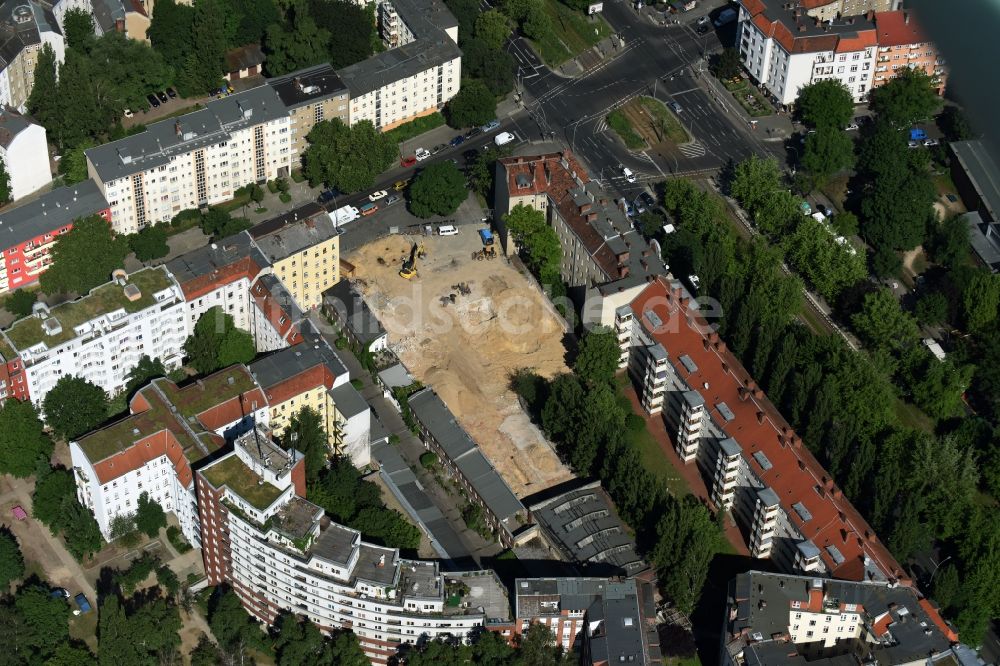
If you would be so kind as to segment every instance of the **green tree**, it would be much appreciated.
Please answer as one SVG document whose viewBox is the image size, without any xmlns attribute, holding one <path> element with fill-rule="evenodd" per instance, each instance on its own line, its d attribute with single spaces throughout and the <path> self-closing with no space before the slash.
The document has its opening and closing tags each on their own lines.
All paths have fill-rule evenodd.
<svg viewBox="0 0 1000 666">
<path fill-rule="evenodd" d="M 12 194 L 10 182 L 10 177 L 7 171 L 6 164 L 0 161 L 0 206 L 9 203 L 12 199 Z"/>
<path fill-rule="evenodd" d="M 796 103 L 796 110 L 803 123 L 815 129 L 829 129 L 842 132 L 851 120 L 854 110 L 854 103 L 851 93 L 840 80 L 834 78 L 815 82 L 800 88 Z"/>
<path fill-rule="evenodd" d="M 927 350 L 922 348 L 915 348 L 904 362 L 904 373 L 903 382 L 908 386 L 914 402 L 924 411 L 933 417 L 940 419 L 961 415 L 965 407 L 961 397 L 969 387 L 974 367 L 970 365 L 956 366 L 950 357 L 942 362 Z"/>
<path fill-rule="evenodd" d="M 532 0 L 528 6 L 526 14 L 521 26 L 523 34 L 531 40 L 539 41 L 551 38 L 552 32 L 552 26 L 551 19 L 546 11 L 544 3 L 540 0 Z"/>
<path fill-rule="evenodd" d="M 199 319 L 192 333 L 185 342 L 184 349 L 189 359 L 189 363 L 199 374 L 208 374 L 218 369 L 235 364 L 246 363 L 254 358 L 256 351 L 252 336 L 236 327 L 232 317 L 216 306 L 205 312 Z"/>
<path fill-rule="evenodd" d="M 272 0 L 243 0 L 237 3 L 230 2 L 229 6 L 236 9 L 235 13 L 239 14 L 239 21 L 231 42 L 234 47 L 248 44 L 261 43 L 267 29 L 270 25 L 280 21 L 281 16 L 277 6 Z"/>
<path fill-rule="evenodd" d="M 218 587 L 209 602 L 209 625 L 215 637 L 224 651 L 242 653 L 246 646 L 253 644 L 259 635 L 259 630 L 256 623 L 244 609 L 238 597 L 230 587 Z"/>
<path fill-rule="evenodd" d="M 204 93 L 218 87 L 222 81 L 225 53 L 230 44 L 236 27 L 229 19 L 226 7 L 222 0 L 195 0 L 194 5 L 194 17 L 192 23 L 190 36 L 192 48 L 188 55 L 195 58 L 195 65 L 191 79 L 187 82 L 187 93 Z M 197 86 L 192 90 L 191 85 Z"/>
<path fill-rule="evenodd" d="M 124 265 L 124 258 L 128 251 L 126 238 L 114 235 L 108 222 L 96 214 L 75 221 L 70 232 L 58 236 L 51 251 L 52 263 L 39 279 L 42 291 L 49 295 L 65 293 L 87 294 L 91 289 L 110 280 L 112 271 Z"/>
<path fill-rule="evenodd" d="M 657 524 L 657 541 L 652 552 L 652 560 L 656 565 L 665 594 L 685 613 L 692 613 L 708 573 L 708 568 L 714 554 L 718 548 L 721 537 L 719 528 L 706 509 L 691 495 L 682 500 L 669 502 L 666 510 Z"/>
<path fill-rule="evenodd" d="M 70 8 L 63 17 L 63 26 L 67 48 L 77 49 L 87 54 L 91 51 L 96 40 L 94 32 L 94 26 L 90 13 L 82 9 L 76 8 Z"/>
<path fill-rule="evenodd" d="M 256 347 L 252 334 L 234 327 L 226 332 L 219 342 L 217 361 L 218 367 L 222 368 L 237 364 L 246 364 L 253 360 L 256 355 Z"/>
<path fill-rule="evenodd" d="M 573 372 L 584 381 L 589 384 L 611 383 L 617 370 L 621 353 L 617 338 L 611 329 L 602 326 L 590 329 L 582 339 L 578 354 L 573 364 Z"/>
<path fill-rule="evenodd" d="M 30 401 L 21 401 L 13 398 L 5 401 L 0 409 L 0 473 L 10 474 L 18 478 L 25 478 L 32 475 L 41 461 L 47 463 L 53 451 L 53 443 L 44 430 L 36 409 Z"/>
<path fill-rule="evenodd" d="M 831 222 L 832 226 L 840 235 L 848 238 L 858 234 L 859 230 L 859 223 L 857 217 L 852 213 L 848 211 L 844 211 L 834 216 Z"/>
<path fill-rule="evenodd" d="M 76 489 L 72 473 L 61 468 L 49 472 L 37 479 L 32 497 L 33 516 L 51 529 L 54 533 L 58 531 L 64 516 L 65 508 L 75 495 Z"/>
<path fill-rule="evenodd" d="M 472 39 L 464 42 L 462 46 L 463 54 L 463 70 L 469 76 L 481 81 L 496 98 L 503 97 L 513 90 L 514 84 L 514 60 L 505 50 L 491 48 L 483 39 Z"/>
<path fill-rule="evenodd" d="M 34 304 L 37 302 L 38 293 L 34 291 L 22 288 L 15 291 L 4 299 L 3 305 L 6 310 L 17 318 L 22 318 L 32 314 Z"/>
<path fill-rule="evenodd" d="M 125 394 L 130 395 L 137 389 L 145 385 L 155 378 L 166 376 L 166 370 L 162 363 L 159 359 L 152 359 L 147 355 L 143 355 L 138 362 L 129 372 L 126 376 L 126 383 Z"/>
<path fill-rule="evenodd" d="M 20 588 L 14 598 L 15 607 L 30 629 L 27 641 L 43 659 L 53 653 L 60 645 L 69 642 L 69 605 L 61 598 L 52 598 L 48 588 L 40 585 L 32 585 Z"/>
<path fill-rule="evenodd" d="M 897 299 L 889 289 L 880 289 L 865 295 L 861 311 L 852 317 L 852 323 L 861 340 L 870 348 L 897 351 L 914 346 L 919 339 L 919 331 L 913 317 L 902 310 Z"/>
<path fill-rule="evenodd" d="M 304 154 L 304 173 L 312 184 L 324 182 L 345 192 L 356 192 L 371 186 L 377 176 L 390 166 L 397 159 L 397 147 L 388 136 L 380 132 L 368 121 L 360 121 L 349 127 L 338 119 L 321 122 L 314 126 L 307 138 L 310 144 Z"/>
<path fill-rule="evenodd" d="M 508 18 L 498 10 L 489 10 L 479 15 L 475 21 L 475 37 L 481 40 L 491 49 L 500 51 L 511 32 Z"/>
<path fill-rule="evenodd" d="M 937 325 L 943 323 L 947 320 L 949 305 L 947 297 L 942 293 L 938 291 L 924 291 L 919 294 L 915 309 L 915 316 L 920 323 L 927 325 Z"/>
<path fill-rule="evenodd" d="M 92 666 L 95 662 L 95 658 L 86 648 L 68 644 L 61 644 L 55 651 L 49 659 L 45 662 L 46 666 Z"/>
<path fill-rule="evenodd" d="M 974 332 L 985 331 L 996 323 L 1000 302 L 1000 275 L 989 273 L 983 270 L 978 270 L 973 273 L 969 281 L 962 291 L 962 314 L 965 330 Z"/>
<path fill-rule="evenodd" d="M 367 507 L 358 512 L 356 516 L 350 521 L 350 526 L 359 531 L 366 537 L 380 542 L 386 547 L 412 550 L 416 550 L 419 546 L 420 540 L 420 532 L 418 528 L 406 521 L 400 512 L 384 507 Z"/>
<path fill-rule="evenodd" d="M 46 423 L 57 437 L 67 440 L 71 440 L 92 430 L 107 418 L 108 404 L 108 396 L 103 389 L 80 377 L 69 375 L 63 375 L 43 399 L 43 411 Z"/>
<path fill-rule="evenodd" d="M 307 406 L 291 416 L 287 426 L 281 436 L 281 445 L 286 449 L 296 449 L 305 455 L 305 466 L 307 482 L 311 484 L 317 481 L 320 473 L 326 465 L 329 452 L 328 438 L 321 415 L 315 410 Z"/>
<path fill-rule="evenodd" d="M 422 170 L 409 188 L 409 211 L 418 217 L 426 219 L 435 216 L 444 216 L 453 214 L 468 196 L 464 176 L 452 162 L 446 161 L 432 164 Z"/>
<path fill-rule="evenodd" d="M 463 83 L 460 90 L 447 104 L 447 116 L 449 125 L 454 128 L 461 128 L 485 124 L 496 117 L 496 98 L 483 82 L 476 80 L 468 80 Z"/>
<path fill-rule="evenodd" d="M 316 22 L 309 14 L 305 2 L 296 2 L 291 11 L 291 18 L 288 24 L 274 23 L 267 28 L 265 47 L 267 54 L 266 67 L 269 75 L 278 76 L 322 62 L 325 57 L 331 41 L 331 33 L 319 27 Z"/>
<path fill-rule="evenodd" d="M 330 663 L 345 666 L 367 666 L 371 660 L 365 655 L 355 634 L 349 630 L 341 630 L 332 633 L 329 638 L 330 650 Z"/>
<path fill-rule="evenodd" d="M 167 524 L 165 513 L 159 503 L 155 500 L 150 498 L 147 492 L 142 492 L 138 498 L 135 519 L 137 529 L 151 538 L 155 538 L 158 535 L 160 528 L 165 528 Z"/>
<path fill-rule="evenodd" d="M 155 13 L 148 31 L 148 36 L 154 49 L 162 55 L 165 61 L 177 64 L 184 63 L 192 49 L 192 34 L 195 17 L 195 9 L 192 4 L 178 3 L 174 0 L 157 0 Z"/>
<path fill-rule="evenodd" d="M 504 217 L 504 221 L 519 250 L 521 256 L 528 267 L 544 286 L 562 283 L 560 271 L 562 252 L 558 237 L 553 228 L 546 223 L 544 213 L 519 203 Z"/>
<path fill-rule="evenodd" d="M 40 50 L 35 68 L 32 90 L 27 101 L 27 107 L 32 116 L 48 130 L 55 128 L 55 122 L 60 112 L 57 97 L 57 62 L 55 53 L 50 44 L 45 43 Z M 50 135 L 49 139 L 58 143 L 58 137 Z"/>
<path fill-rule="evenodd" d="M 144 229 L 128 237 L 129 245 L 137 260 L 145 262 L 164 257 L 170 252 L 167 243 L 167 230 L 165 224 L 158 224 Z"/>
<path fill-rule="evenodd" d="M 549 397 L 546 401 L 542 411 L 542 425 L 547 435 L 554 440 L 563 441 L 573 432 L 577 424 L 576 417 L 583 407 L 585 392 L 580 380 L 575 374 L 562 374 L 555 378 L 550 385 Z"/>
<path fill-rule="evenodd" d="M 86 156 L 84 151 L 94 146 L 91 141 L 86 141 L 78 147 L 71 148 L 65 151 L 63 156 L 59 163 L 59 172 L 62 176 L 65 185 L 72 185 L 88 179 L 87 164 Z"/>
<path fill-rule="evenodd" d="M 851 167 L 854 161 L 853 143 L 849 135 L 839 127 L 825 126 L 807 136 L 802 158 L 802 166 L 812 175 L 815 184 L 821 186 L 834 174 Z"/>
<path fill-rule="evenodd" d="M 98 627 L 99 647 L 99 666 L 116 666 L 122 664 L 136 664 L 143 663 L 139 650 L 139 642 L 131 632 L 127 616 L 117 596 L 113 594 L 105 597 L 99 609 L 99 623 Z"/>
<path fill-rule="evenodd" d="M 440 638 L 428 641 L 417 649 L 412 650 L 407 656 L 407 666 L 461 666 L 468 663 L 471 655 L 471 648 L 463 644 L 458 644 Z"/>
<path fill-rule="evenodd" d="M 932 226 L 928 247 L 935 262 L 949 268 L 954 268 L 965 261 L 969 255 L 969 226 L 961 216 L 953 216 Z"/>
<path fill-rule="evenodd" d="M 931 117 L 941 104 L 941 100 L 937 95 L 932 78 L 921 69 L 913 69 L 904 67 L 886 84 L 873 89 L 870 94 L 870 103 L 872 108 L 880 117 L 896 128 L 904 128 Z"/>
<path fill-rule="evenodd" d="M 375 30 L 376 22 L 372 5 L 366 6 L 342 0 L 307 0 L 309 15 L 313 17 L 319 27 L 333 36 L 323 57 L 335 68 L 342 68 L 367 59 L 373 52 L 373 45 L 381 45 Z"/>
<path fill-rule="evenodd" d="M 948 105 L 943 109 L 942 113 L 938 116 L 937 123 L 947 140 L 952 141 L 962 141 L 974 138 L 974 132 L 964 112 L 959 107 Z"/>
<path fill-rule="evenodd" d="M 217 664 L 222 663 L 222 656 L 215 644 L 206 636 L 202 634 L 195 648 L 189 653 L 189 657 L 191 666 L 217 666 Z"/>
<path fill-rule="evenodd" d="M 711 58 L 710 65 L 710 70 L 712 74 L 721 79 L 731 79 L 739 76 L 742 70 L 742 65 L 739 52 L 736 48 L 725 48 L 721 53 Z"/>
<path fill-rule="evenodd" d="M 6 592 L 11 582 L 18 580 L 24 575 L 24 562 L 17 539 L 10 531 L 5 528 L 0 531 L 0 591 Z"/>
<path fill-rule="evenodd" d="M 811 283 L 818 293 L 828 300 L 833 300 L 845 289 L 852 286 L 865 279 L 868 273 L 864 257 L 848 243 L 840 244 L 826 228 L 824 224 L 809 217 L 801 217 L 794 233 L 785 240 L 784 244 L 789 262 Z"/>
</svg>

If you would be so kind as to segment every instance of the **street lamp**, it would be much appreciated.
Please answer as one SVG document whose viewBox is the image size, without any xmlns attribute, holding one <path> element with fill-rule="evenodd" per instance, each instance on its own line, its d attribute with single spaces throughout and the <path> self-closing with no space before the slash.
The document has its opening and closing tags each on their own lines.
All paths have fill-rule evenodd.
<svg viewBox="0 0 1000 666">
<path fill-rule="evenodd" d="M 930 586 L 937 571 L 942 565 L 954 556 L 949 556 L 943 560 L 936 565 L 934 570 L 928 582 L 928 587 Z"/>
</svg>

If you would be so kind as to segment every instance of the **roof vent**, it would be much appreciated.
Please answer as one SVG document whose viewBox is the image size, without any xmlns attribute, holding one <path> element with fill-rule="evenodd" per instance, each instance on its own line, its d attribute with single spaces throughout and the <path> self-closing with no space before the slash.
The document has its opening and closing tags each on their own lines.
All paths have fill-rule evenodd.
<svg viewBox="0 0 1000 666">
<path fill-rule="evenodd" d="M 13 20 L 18 24 L 24 24 L 30 22 L 32 19 L 32 12 L 29 6 L 25 5 L 20 5 L 22 6 L 15 7 L 12 13 Z"/>
<path fill-rule="evenodd" d="M 135 284 L 129 284 L 125 286 L 123 291 L 126 298 L 131 302 L 135 302 L 139 300 L 142 296 L 141 291 Z"/>
<path fill-rule="evenodd" d="M 44 331 L 47 336 L 55 336 L 61 334 L 63 329 L 59 321 L 55 317 L 51 317 L 44 320 L 42 326 Z"/>
</svg>

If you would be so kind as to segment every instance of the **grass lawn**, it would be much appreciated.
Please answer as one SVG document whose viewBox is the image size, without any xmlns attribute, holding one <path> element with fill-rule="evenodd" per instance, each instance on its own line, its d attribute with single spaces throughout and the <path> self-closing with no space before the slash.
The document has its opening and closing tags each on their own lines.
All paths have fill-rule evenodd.
<svg viewBox="0 0 1000 666">
<path fill-rule="evenodd" d="M 745 88 L 733 93 L 733 96 L 740 105 L 753 117 L 761 117 L 773 114 L 773 109 L 760 92 L 753 86 L 748 86 Z"/>
<path fill-rule="evenodd" d="M 935 425 L 934 420 L 915 406 L 898 397 L 893 406 L 894 410 L 902 425 L 911 428 L 928 432 L 933 432 Z"/>
<path fill-rule="evenodd" d="M 249 192 L 244 192 L 230 201 L 215 206 L 215 208 L 231 213 L 240 209 L 251 201 L 251 198 Z"/>
<path fill-rule="evenodd" d="M 655 120 L 655 126 L 663 131 L 667 139 L 676 144 L 686 143 L 689 139 L 688 134 L 680 123 L 675 114 L 671 111 L 660 101 L 652 98 L 643 96 L 639 98 L 639 102 L 642 108 L 650 114 Z"/>
<path fill-rule="evenodd" d="M 610 113 L 607 117 L 608 126 L 618 134 L 628 149 L 633 150 L 641 149 L 646 147 L 646 143 L 642 138 L 634 129 L 622 110 L 618 109 Z"/>
<path fill-rule="evenodd" d="M 69 623 L 69 637 L 85 642 L 92 651 L 97 652 L 98 646 L 97 637 L 98 614 L 95 609 L 90 612 L 75 616 L 70 616 Z M 94 604 L 95 600 L 89 600 Z"/>
<path fill-rule="evenodd" d="M 611 35 L 613 31 L 607 22 L 598 14 L 591 18 L 576 10 L 570 8 L 557 0 L 543 0 L 546 12 L 549 16 L 552 26 L 552 33 L 548 39 L 531 42 L 536 51 L 545 63 L 550 66 L 558 66 L 571 59 Z"/>
</svg>

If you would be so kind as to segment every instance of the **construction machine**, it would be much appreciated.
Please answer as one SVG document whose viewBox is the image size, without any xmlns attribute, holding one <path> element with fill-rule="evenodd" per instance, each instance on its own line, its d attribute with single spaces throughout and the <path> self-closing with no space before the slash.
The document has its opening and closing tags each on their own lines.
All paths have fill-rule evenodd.
<svg viewBox="0 0 1000 666">
<path fill-rule="evenodd" d="M 413 243 L 410 254 L 409 259 L 405 260 L 404 261 L 398 275 L 409 280 L 417 275 L 416 262 L 418 247 L 417 243 Z"/>
<path fill-rule="evenodd" d="M 427 251 L 425 245 L 422 243 L 420 243 L 417 249 L 417 258 L 423 260 L 427 255 Z"/>
</svg>

